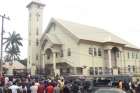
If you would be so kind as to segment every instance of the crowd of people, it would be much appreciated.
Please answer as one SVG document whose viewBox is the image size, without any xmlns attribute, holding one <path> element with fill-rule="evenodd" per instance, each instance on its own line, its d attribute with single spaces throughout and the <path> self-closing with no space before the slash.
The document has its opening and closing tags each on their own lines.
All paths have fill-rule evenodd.
<svg viewBox="0 0 140 93">
<path fill-rule="evenodd" d="M 44 78 L 39 78 L 28 76 L 30 77 L 22 77 L 18 78 L 14 77 L 15 76 L 8 78 L 10 77 L 4 76 L 6 77 L 1 77 L 0 81 L 1 85 L 0 93 L 90 93 L 88 92 L 84 92 L 85 90 L 81 88 L 80 89 L 80 85 L 81 85 L 79 81 L 75 80 L 64 80 L 64 78 L 63 77 L 55 78 L 51 79 L 51 78 L 46 79 Z M 86 90 L 86 85 L 85 88 Z"/>
<path fill-rule="evenodd" d="M 47 79 L 47 80 L 40 78 L 24 77 L 19 78 L 11 77 L 10 78 L 6 76 L 5 77 L 1 77 L 0 81 L 1 85 L 0 93 L 70 93 L 70 91 L 68 87 L 66 81 L 64 84 L 64 78 L 58 79 L 57 80 L 53 79 L 54 80 L 50 79 Z"/>
<path fill-rule="evenodd" d="M 127 92 L 128 93 L 140 93 L 140 80 L 138 79 L 135 81 L 130 80 L 128 81 L 129 82 L 120 80 L 115 84 L 117 85 L 112 85 L 112 87 L 115 87 L 123 90 Z"/>
<path fill-rule="evenodd" d="M 30 76 L 17 78 L 13 76 L 14 77 L 3 76 L 5 77 L 0 77 L 0 85 L 1 83 L 0 93 L 92 93 L 94 88 L 94 84 L 93 85 L 90 83 L 94 83 L 95 81 L 91 82 L 87 82 L 86 80 L 81 80 L 77 79 L 73 80 L 67 80 L 62 77 L 55 79 L 47 78 L 49 79 L 41 78 L 34 78 Z M 139 78 L 136 82 L 132 82 L 132 81 L 127 82 L 120 80 L 114 84 L 111 80 L 108 84 L 109 87 L 115 87 L 123 90 L 127 92 L 128 93 L 140 93 L 140 81 Z"/>
</svg>

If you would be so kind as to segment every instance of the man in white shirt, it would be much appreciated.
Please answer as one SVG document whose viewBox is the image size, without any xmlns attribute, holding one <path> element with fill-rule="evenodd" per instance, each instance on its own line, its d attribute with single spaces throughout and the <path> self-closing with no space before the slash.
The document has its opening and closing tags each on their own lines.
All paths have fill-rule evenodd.
<svg viewBox="0 0 140 93">
<path fill-rule="evenodd" d="M 37 93 L 38 87 L 39 86 L 35 85 L 35 82 L 33 82 L 31 88 L 30 86 L 31 93 Z"/>
<path fill-rule="evenodd" d="M 15 84 L 17 83 L 13 82 L 13 85 L 8 88 L 11 89 L 12 93 L 17 93 L 17 90 L 20 88 Z"/>
</svg>

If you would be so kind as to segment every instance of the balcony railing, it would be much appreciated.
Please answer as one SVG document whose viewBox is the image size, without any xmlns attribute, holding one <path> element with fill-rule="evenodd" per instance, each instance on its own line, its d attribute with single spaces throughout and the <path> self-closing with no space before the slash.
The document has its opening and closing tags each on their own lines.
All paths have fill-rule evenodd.
<svg viewBox="0 0 140 93">
<path fill-rule="evenodd" d="M 132 68 L 128 67 L 122 67 L 110 68 L 112 69 L 108 68 L 97 67 L 95 68 L 90 68 L 89 72 L 91 76 L 92 75 L 119 75 L 117 74 L 126 75 L 135 75 L 133 74 L 137 75 L 135 74 L 140 74 L 140 67 L 130 67 Z"/>
<path fill-rule="evenodd" d="M 121 74 L 140 74 L 140 67 L 130 67 L 132 68 L 128 67 L 123 67 L 125 68 L 119 68 L 118 70 L 120 75 Z"/>
</svg>

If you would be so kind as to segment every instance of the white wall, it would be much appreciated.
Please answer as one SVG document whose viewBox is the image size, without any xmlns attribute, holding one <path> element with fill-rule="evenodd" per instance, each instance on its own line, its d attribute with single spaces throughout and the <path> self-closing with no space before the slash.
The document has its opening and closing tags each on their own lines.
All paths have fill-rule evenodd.
<svg viewBox="0 0 140 93">
<path fill-rule="evenodd" d="M 34 2 L 29 8 L 28 6 L 29 11 L 29 15 L 28 30 L 28 59 L 27 68 L 30 69 L 31 69 L 31 73 L 31 74 L 35 74 L 33 70 L 37 70 L 36 69 L 32 69 L 33 68 L 32 63 L 34 63 L 38 66 L 39 65 L 40 57 L 40 47 L 38 43 L 38 47 L 36 44 L 37 38 L 39 42 L 40 38 L 40 36 L 42 32 L 42 24 L 43 14 L 42 16 L 43 12 L 43 8 L 41 5 L 39 9 L 38 4 L 34 4 Z M 38 55 L 38 60 L 36 60 L 36 56 Z M 37 21 L 37 14 L 39 14 L 38 19 Z M 37 33 L 37 27 L 38 29 L 38 36 Z M 30 41 L 30 46 L 29 44 Z"/>
<path fill-rule="evenodd" d="M 55 25 L 55 30 L 52 26 L 50 29 L 49 34 L 54 35 L 60 40 L 63 45 L 62 44 L 62 48 L 64 52 L 64 57 L 61 58 L 62 61 L 66 61 L 70 62 L 73 66 L 78 66 L 79 64 L 79 59 L 80 55 L 78 54 L 79 48 L 77 45 L 77 43 L 73 37 L 68 33 L 69 32 L 65 30 L 67 29 L 65 29 L 59 25 Z M 67 53 L 68 48 L 72 49 L 71 50 L 71 56 L 68 56 Z M 58 61 L 57 58 L 56 61 Z"/>
<path fill-rule="evenodd" d="M 96 67 L 104 67 L 104 63 L 103 60 L 104 62 L 103 57 L 104 59 L 103 55 L 103 48 L 100 46 L 86 43 L 82 43 L 78 46 L 80 46 L 80 52 L 79 50 L 80 58 L 80 64 L 81 66 Z M 100 48 L 102 49 L 102 56 L 98 56 L 98 50 L 97 52 L 97 56 L 93 56 L 89 54 L 89 48 L 96 48 L 96 51 L 99 47 Z"/>
</svg>

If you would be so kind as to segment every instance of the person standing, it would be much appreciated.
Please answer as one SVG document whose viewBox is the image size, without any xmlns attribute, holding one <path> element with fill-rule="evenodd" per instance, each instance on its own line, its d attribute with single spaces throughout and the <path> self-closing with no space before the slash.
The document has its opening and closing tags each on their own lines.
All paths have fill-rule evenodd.
<svg viewBox="0 0 140 93">
<path fill-rule="evenodd" d="M 20 87 L 21 93 L 27 93 L 27 88 L 24 83 L 23 85 L 22 83 L 21 89 Z"/>
<path fill-rule="evenodd" d="M 53 93 L 60 93 L 60 86 L 59 88 L 60 85 L 59 84 L 55 84 L 54 91 Z"/>
<path fill-rule="evenodd" d="M 48 83 L 48 85 L 46 89 L 46 92 L 49 93 L 53 93 L 54 92 L 54 88 L 51 83 Z"/>
<path fill-rule="evenodd" d="M 27 89 L 27 93 L 31 93 L 31 88 L 30 90 L 31 84 L 32 86 L 30 79 L 26 84 Z"/>
<path fill-rule="evenodd" d="M 8 88 L 10 89 L 12 93 L 18 93 L 16 92 L 20 89 L 16 84 L 16 82 L 13 82 L 13 85 Z"/>
<path fill-rule="evenodd" d="M 39 86 L 38 87 L 37 93 L 44 93 L 45 91 L 45 86 L 43 82 L 40 82 Z"/>
<path fill-rule="evenodd" d="M 119 80 L 118 84 L 118 88 L 123 89 L 123 84 L 122 80 Z"/>
<path fill-rule="evenodd" d="M 31 93 L 37 93 L 38 88 L 37 84 L 36 86 L 34 82 L 33 81 L 31 88 L 30 86 Z"/>
<path fill-rule="evenodd" d="M 60 92 L 63 93 L 64 83 L 64 79 L 62 77 L 62 79 L 58 81 L 60 85 Z"/>
</svg>

